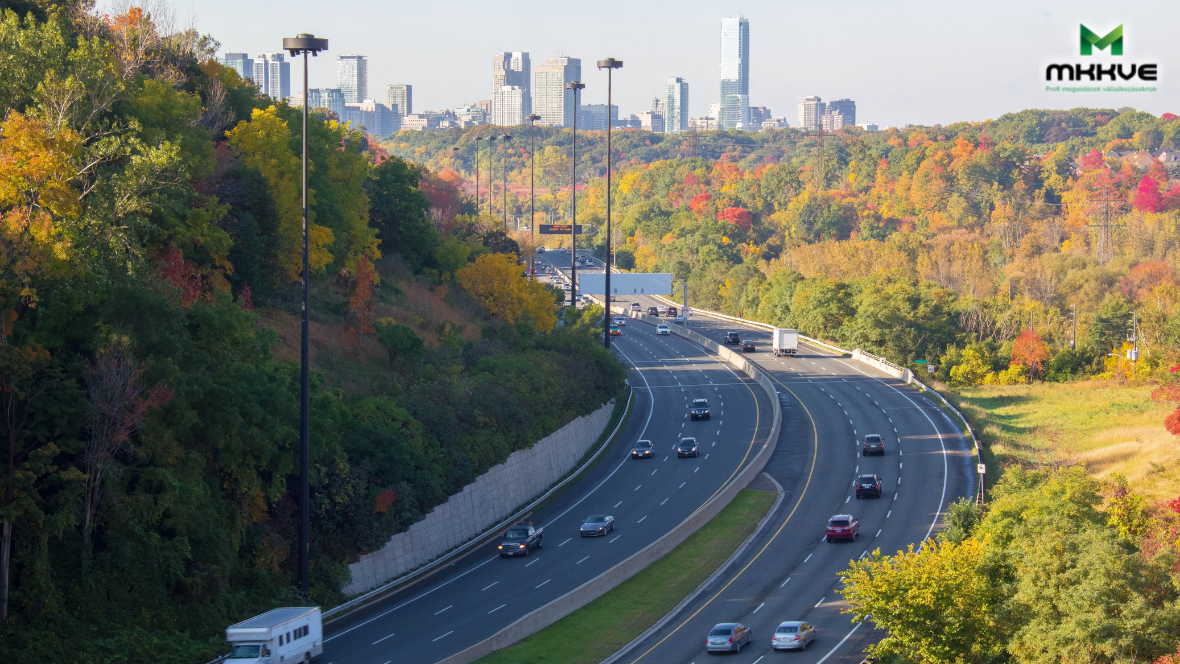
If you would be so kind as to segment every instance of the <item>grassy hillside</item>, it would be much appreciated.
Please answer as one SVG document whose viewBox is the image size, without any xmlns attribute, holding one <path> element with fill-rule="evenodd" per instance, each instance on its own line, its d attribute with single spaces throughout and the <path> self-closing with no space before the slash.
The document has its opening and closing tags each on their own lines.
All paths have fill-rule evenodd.
<svg viewBox="0 0 1180 664">
<path fill-rule="evenodd" d="M 1173 407 L 1151 401 L 1152 386 L 1120 384 L 1116 381 L 1090 380 L 1060 384 L 1045 383 L 1008 386 L 986 386 L 959 389 L 959 404 L 977 426 L 977 430 L 999 466 L 1057 466 L 1081 464 L 1091 476 L 1104 480 L 1116 472 L 1126 477 L 1135 491 L 1152 503 L 1176 497 L 1180 483 L 1180 441 L 1163 427 L 1163 421 Z"/>
</svg>

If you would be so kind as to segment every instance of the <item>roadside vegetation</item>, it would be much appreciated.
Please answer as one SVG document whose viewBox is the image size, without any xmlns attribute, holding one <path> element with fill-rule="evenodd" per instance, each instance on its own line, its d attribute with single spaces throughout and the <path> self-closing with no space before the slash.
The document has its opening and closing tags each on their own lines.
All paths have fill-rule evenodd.
<svg viewBox="0 0 1180 664">
<path fill-rule="evenodd" d="M 749 489 L 741 491 L 721 512 L 667 555 L 586 606 L 520 642 L 477 660 L 482 664 L 539 664 L 543 662 L 560 662 L 568 664 L 593 664 L 604 660 L 654 624 L 709 577 L 750 535 L 775 501 L 776 493 Z"/>
<path fill-rule="evenodd" d="M 223 650 L 224 627 L 271 608 L 307 602 L 295 593 L 298 487 L 301 110 L 259 95 L 255 86 L 215 63 L 213 38 L 172 28 L 165 8 L 151 15 L 137 7 L 97 16 L 84 1 L 34 0 L 0 12 L 0 425 L 4 457 L 0 509 L 0 661 L 17 664 L 49 662 L 204 662 Z M 447 178 L 387 154 L 361 133 L 315 110 L 307 127 L 311 168 L 311 601 L 326 606 L 339 601 L 349 562 L 381 545 L 488 468 L 623 393 L 625 370 L 596 338 L 595 310 L 563 312 L 560 295 L 524 278 L 519 246 L 489 219 L 477 218 Z"/>
</svg>

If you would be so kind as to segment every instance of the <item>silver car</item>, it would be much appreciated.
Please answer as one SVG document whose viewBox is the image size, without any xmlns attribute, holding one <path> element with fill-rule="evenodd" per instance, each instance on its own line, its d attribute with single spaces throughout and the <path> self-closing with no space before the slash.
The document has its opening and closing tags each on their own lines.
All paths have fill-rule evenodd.
<svg viewBox="0 0 1180 664">
<path fill-rule="evenodd" d="M 604 536 L 609 532 L 613 531 L 615 527 L 615 520 L 613 516 L 608 515 L 596 514 L 586 518 L 585 522 L 580 529 L 580 535 L 583 537 Z"/>
<path fill-rule="evenodd" d="M 798 649 L 806 649 L 807 645 L 815 639 L 815 632 L 814 627 L 807 623 L 799 621 L 788 621 L 780 624 L 776 630 L 772 640 L 772 646 L 775 650 Z"/>
<path fill-rule="evenodd" d="M 740 623 L 721 623 L 711 629 L 706 640 L 706 648 L 708 652 L 739 652 L 742 646 L 751 642 L 751 634 L 750 629 Z"/>
</svg>

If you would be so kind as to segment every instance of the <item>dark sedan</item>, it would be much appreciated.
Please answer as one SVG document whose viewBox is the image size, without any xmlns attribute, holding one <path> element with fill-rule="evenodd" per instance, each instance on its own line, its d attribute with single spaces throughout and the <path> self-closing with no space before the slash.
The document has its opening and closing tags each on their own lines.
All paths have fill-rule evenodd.
<svg viewBox="0 0 1180 664">
<path fill-rule="evenodd" d="M 696 457 L 699 455 L 698 450 L 698 445 L 696 439 L 690 437 L 688 438 L 682 438 L 677 447 L 677 454 L 678 458 L 691 457 Z"/>
<path fill-rule="evenodd" d="M 756 352 L 756 347 L 754 342 L 749 340 L 741 342 L 741 352 Z"/>
<path fill-rule="evenodd" d="M 585 522 L 580 529 L 580 536 L 585 537 L 604 536 L 615 528 L 615 520 L 613 516 L 608 515 L 596 514 L 586 518 Z"/>
<path fill-rule="evenodd" d="M 639 440 L 633 447 L 631 451 L 631 458 L 635 459 L 642 458 L 652 458 L 653 454 L 653 446 L 650 440 Z"/>
</svg>

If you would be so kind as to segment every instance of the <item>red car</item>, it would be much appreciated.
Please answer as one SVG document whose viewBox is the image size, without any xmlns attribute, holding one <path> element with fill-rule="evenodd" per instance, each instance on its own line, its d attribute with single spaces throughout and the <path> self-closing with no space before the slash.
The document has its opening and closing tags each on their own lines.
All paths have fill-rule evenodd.
<svg viewBox="0 0 1180 664">
<path fill-rule="evenodd" d="M 829 521 L 826 531 L 826 538 L 829 542 L 839 539 L 855 540 L 859 534 L 859 523 L 853 516 L 845 514 L 846 515 L 835 515 Z"/>
</svg>

